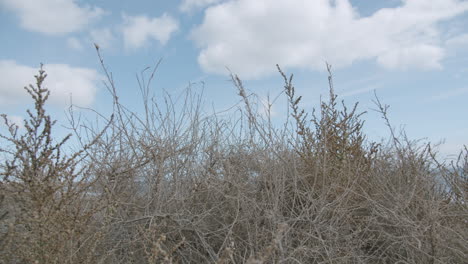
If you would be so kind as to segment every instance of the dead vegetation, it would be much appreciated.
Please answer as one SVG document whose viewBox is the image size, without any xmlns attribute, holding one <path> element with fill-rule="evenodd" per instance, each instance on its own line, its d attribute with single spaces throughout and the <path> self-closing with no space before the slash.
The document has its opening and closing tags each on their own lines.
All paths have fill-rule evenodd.
<svg viewBox="0 0 468 264">
<path fill-rule="evenodd" d="M 36 85 L 26 88 L 35 103 L 34 111 L 29 111 L 23 133 L 4 116 L 9 133 L 1 136 L 4 159 L 0 169 L 0 263 L 466 263 L 468 251 L 467 205 L 468 177 L 468 149 L 463 149 L 457 162 L 449 164 L 440 162 L 432 147 L 395 134 L 388 122 L 387 107 L 377 99 L 376 105 L 390 129 L 392 137 L 386 146 L 366 140 L 358 105 L 349 108 L 334 94 L 331 76 L 329 100 L 322 102 L 317 112 L 308 113 L 300 107 L 301 97 L 295 94 L 293 78 L 277 68 L 284 79 L 284 93 L 289 103 L 291 117 L 285 126 L 274 128 L 267 118 L 257 113 L 255 106 L 239 77 L 232 75 L 232 81 L 243 101 L 242 116 L 236 119 L 203 114 L 200 97 L 188 89 L 179 106 L 169 95 L 163 100 L 155 100 L 149 96 L 150 81 L 139 81 L 145 110 L 140 116 L 120 103 L 111 74 L 103 67 L 108 77 L 107 87 L 114 101 L 114 114 L 109 118 L 100 116 L 105 125 L 98 129 L 90 124 L 81 124 L 71 111 L 70 123 L 82 147 L 76 154 L 65 150 L 64 145 L 69 137 L 59 140 L 53 137 L 54 122 L 44 109 L 49 91 L 41 85 L 46 75 L 40 69 Z"/>
</svg>

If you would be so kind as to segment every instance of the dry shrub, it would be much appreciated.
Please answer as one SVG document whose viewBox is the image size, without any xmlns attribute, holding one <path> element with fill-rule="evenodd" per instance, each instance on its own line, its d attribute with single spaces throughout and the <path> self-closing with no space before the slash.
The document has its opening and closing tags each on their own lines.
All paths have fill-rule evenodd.
<svg viewBox="0 0 468 264">
<path fill-rule="evenodd" d="M 1 168 L 0 252 L 4 263 L 437 263 L 463 263 L 467 258 L 467 171 L 468 149 L 461 153 L 457 162 L 446 164 L 439 161 L 433 147 L 407 139 L 405 135 L 396 136 L 387 119 L 387 107 L 376 100 L 377 107 L 389 126 L 391 137 L 388 144 L 377 144 L 366 139 L 360 112 L 355 104 L 350 110 L 334 93 L 330 66 L 329 71 L 330 97 L 320 104 L 319 113 L 308 113 L 300 107 L 301 97 L 296 95 L 292 80 L 278 67 L 284 81 L 284 92 L 289 104 L 291 117 L 283 127 L 275 128 L 268 117 L 258 114 L 255 102 L 245 88 L 239 77 L 232 75 L 232 80 L 244 104 L 235 115 L 224 117 L 203 112 L 202 97 L 188 88 L 182 97 L 174 98 L 167 94 L 162 100 L 151 97 L 149 87 L 158 66 L 147 76 L 139 77 L 144 109 L 141 115 L 121 105 L 112 77 L 98 53 L 108 80 L 107 87 L 114 101 L 114 114 L 110 119 L 100 115 L 105 124 L 100 130 L 97 125 L 80 123 L 74 113 L 70 111 L 70 122 L 82 149 L 74 154 L 65 153 L 64 145 L 68 137 L 56 144 L 52 134 L 53 123 L 43 108 L 49 92 L 41 86 L 45 75 L 42 69 L 37 77 L 37 85 L 27 89 L 35 103 L 36 112 L 30 112 L 24 135 L 5 119 L 10 135 L 1 137 L 12 147 L 1 149 L 6 158 Z"/>
<path fill-rule="evenodd" d="M 46 75 L 42 67 L 36 77 L 36 86 L 25 87 L 26 91 L 30 94 L 34 101 L 35 105 L 34 111 L 27 110 L 29 119 L 24 121 L 25 134 L 19 135 L 17 126 L 9 122 L 7 117 L 3 115 L 9 134 L 0 136 L 10 148 L 1 150 L 7 157 L 2 167 L 1 195 L 3 198 L 2 207 L 5 212 L 2 221 L 2 236 L 1 245 L 3 260 L 7 263 L 55 263 L 68 261 L 73 262 L 78 260 L 78 252 L 86 239 L 84 235 L 87 231 L 94 215 L 105 207 L 104 203 L 91 201 L 86 196 L 87 192 L 95 182 L 97 178 L 90 175 L 87 167 L 79 165 L 86 156 L 86 151 L 94 142 L 84 146 L 82 150 L 68 155 L 63 153 L 63 148 L 70 135 L 55 143 L 52 134 L 52 129 L 55 123 L 46 113 L 45 104 L 49 96 L 49 91 L 42 86 Z"/>
</svg>

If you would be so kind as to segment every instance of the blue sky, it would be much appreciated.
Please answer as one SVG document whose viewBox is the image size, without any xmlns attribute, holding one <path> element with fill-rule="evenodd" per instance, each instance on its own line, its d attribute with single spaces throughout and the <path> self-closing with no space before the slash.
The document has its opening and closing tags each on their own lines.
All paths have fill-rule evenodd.
<svg viewBox="0 0 468 264">
<path fill-rule="evenodd" d="M 468 111 L 468 1 L 456 0 L 186 0 L 163 1 L 151 0 L 132 1 L 93 0 L 0 0 L 0 113 L 6 113 L 17 122 L 25 116 L 25 107 L 31 103 L 22 87 L 31 83 L 40 63 L 44 63 L 49 76 L 46 85 L 52 92 L 50 109 L 63 125 L 67 123 L 64 112 L 72 99 L 74 104 L 104 112 L 110 110 L 111 100 L 102 82 L 103 75 L 93 44 L 97 42 L 107 64 L 112 71 L 122 102 L 138 110 L 141 100 L 135 75 L 163 58 L 152 87 L 155 94 L 163 90 L 176 95 L 191 83 L 195 83 L 195 89 L 200 89 L 203 82 L 207 111 L 227 109 L 239 101 L 234 87 L 229 81 L 229 69 L 243 79 L 248 90 L 257 94 L 261 102 L 282 92 L 282 81 L 274 66 L 279 63 L 284 71 L 295 74 L 297 92 L 304 96 L 302 106 L 309 110 L 319 102 L 321 95 L 327 95 L 326 61 L 333 66 L 335 90 L 349 105 L 359 100 L 361 110 L 370 112 L 365 116 L 367 133 L 373 138 L 388 137 L 388 131 L 379 115 L 371 110 L 374 89 L 385 104 L 390 105 L 389 115 L 394 126 L 404 127 L 411 139 L 425 139 L 432 142 L 445 141 L 439 150 L 445 154 L 455 154 L 468 140 L 468 124 L 466 117 Z M 281 121 L 284 117 L 284 99 L 273 106 L 273 118 Z"/>
</svg>

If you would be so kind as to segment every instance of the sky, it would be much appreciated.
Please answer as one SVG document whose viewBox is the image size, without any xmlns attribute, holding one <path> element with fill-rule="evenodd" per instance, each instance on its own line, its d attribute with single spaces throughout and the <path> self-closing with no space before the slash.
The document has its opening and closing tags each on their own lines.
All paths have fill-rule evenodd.
<svg viewBox="0 0 468 264">
<path fill-rule="evenodd" d="M 278 63 L 287 74 L 294 73 L 296 92 L 303 95 L 302 107 L 311 111 L 328 93 L 326 63 L 332 65 L 335 91 L 349 106 L 359 101 L 359 110 L 368 112 L 363 117 L 366 122 L 365 129 L 370 138 L 385 138 L 390 134 L 373 103 L 375 92 L 382 102 L 389 105 L 389 118 L 396 129 L 404 129 L 410 138 L 436 143 L 442 141 L 439 151 L 445 155 L 455 155 L 468 141 L 468 1 L 464 0 L 174 0 L 120 0 L 0 0 L 0 113 L 8 114 L 13 122 L 20 124 L 25 115 L 25 107 L 32 108 L 31 101 L 23 87 L 34 82 L 33 78 L 42 62 L 47 73 L 46 86 L 51 92 L 49 109 L 63 127 L 67 122 L 66 111 L 71 104 L 104 112 L 111 110 L 112 101 L 103 83 L 104 75 L 93 44 L 97 44 L 106 64 L 113 75 L 121 101 L 128 106 L 138 108 L 142 104 L 136 76 L 149 73 L 143 70 L 161 61 L 151 88 L 155 95 L 164 91 L 176 95 L 190 85 L 204 93 L 207 110 L 221 111 L 239 103 L 236 89 L 230 81 L 229 73 L 237 74 L 243 81 L 247 90 L 258 95 L 260 106 L 282 92 L 283 82 L 276 68 Z M 271 118 L 281 121 L 286 117 L 284 97 L 273 105 Z"/>
</svg>

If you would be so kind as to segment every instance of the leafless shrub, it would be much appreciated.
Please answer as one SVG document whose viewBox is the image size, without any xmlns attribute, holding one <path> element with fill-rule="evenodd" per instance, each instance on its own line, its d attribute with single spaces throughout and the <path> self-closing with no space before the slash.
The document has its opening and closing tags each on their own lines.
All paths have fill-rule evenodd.
<svg viewBox="0 0 468 264">
<path fill-rule="evenodd" d="M 270 118 L 257 113 L 254 97 L 249 94 L 238 76 L 230 76 L 243 102 L 238 120 L 204 112 L 201 96 L 188 88 L 181 97 L 152 98 L 150 89 L 159 61 L 147 79 L 144 71 L 138 78 L 143 99 L 144 112 L 140 114 L 124 106 L 119 100 L 116 86 L 97 48 L 104 71 L 108 78 L 107 87 L 113 99 L 114 113 L 110 119 L 98 114 L 104 123 L 103 127 L 81 122 L 74 111 L 70 111 L 70 123 L 82 149 L 74 154 L 64 154 L 63 146 L 68 138 L 53 144 L 52 129 L 54 123 L 43 109 L 49 92 L 41 86 L 46 74 L 40 69 L 36 87 L 27 88 L 35 103 L 36 112 L 30 112 L 24 136 L 4 117 L 10 135 L 1 137 L 13 147 L 1 150 L 7 157 L 1 168 L 0 252 L 4 263 L 302 263 L 463 263 L 467 258 L 467 149 L 462 152 L 457 162 L 446 164 L 439 162 L 433 147 L 395 134 L 387 116 L 388 108 L 376 97 L 377 108 L 391 131 L 390 144 L 383 145 L 367 140 L 363 129 L 364 123 L 356 105 L 349 109 L 334 93 L 331 70 L 328 65 L 330 94 L 327 101 L 321 102 L 318 112 L 302 109 L 292 81 L 278 66 L 279 72 L 284 80 L 284 93 L 289 104 L 291 117 L 284 126 L 275 129 Z"/>
<path fill-rule="evenodd" d="M 4 121 L 8 129 L 9 135 L 1 135 L 2 140 L 13 147 L 0 151 L 8 156 L 2 167 L 1 174 L 2 178 L 1 185 L 2 207 L 5 211 L 1 224 L 3 238 L 0 242 L 5 262 L 10 263 L 22 262 L 31 263 L 53 263 L 77 260 L 77 254 L 85 238 L 85 234 L 94 214 L 103 209 L 106 205 L 102 203 L 86 202 L 86 196 L 87 192 L 97 179 L 89 174 L 88 168 L 80 166 L 80 162 L 86 157 L 85 151 L 96 142 L 90 142 L 79 151 L 70 155 L 63 154 L 63 147 L 70 135 L 55 144 L 52 135 L 52 129 L 55 123 L 47 113 L 44 107 L 50 92 L 42 86 L 46 75 L 42 67 L 36 77 L 36 86 L 25 87 L 26 91 L 30 94 L 35 104 L 34 111 L 27 110 L 29 119 L 24 121 L 25 132 L 22 136 L 18 132 L 18 126 L 9 122 L 7 117 L 3 115 Z"/>
</svg>

